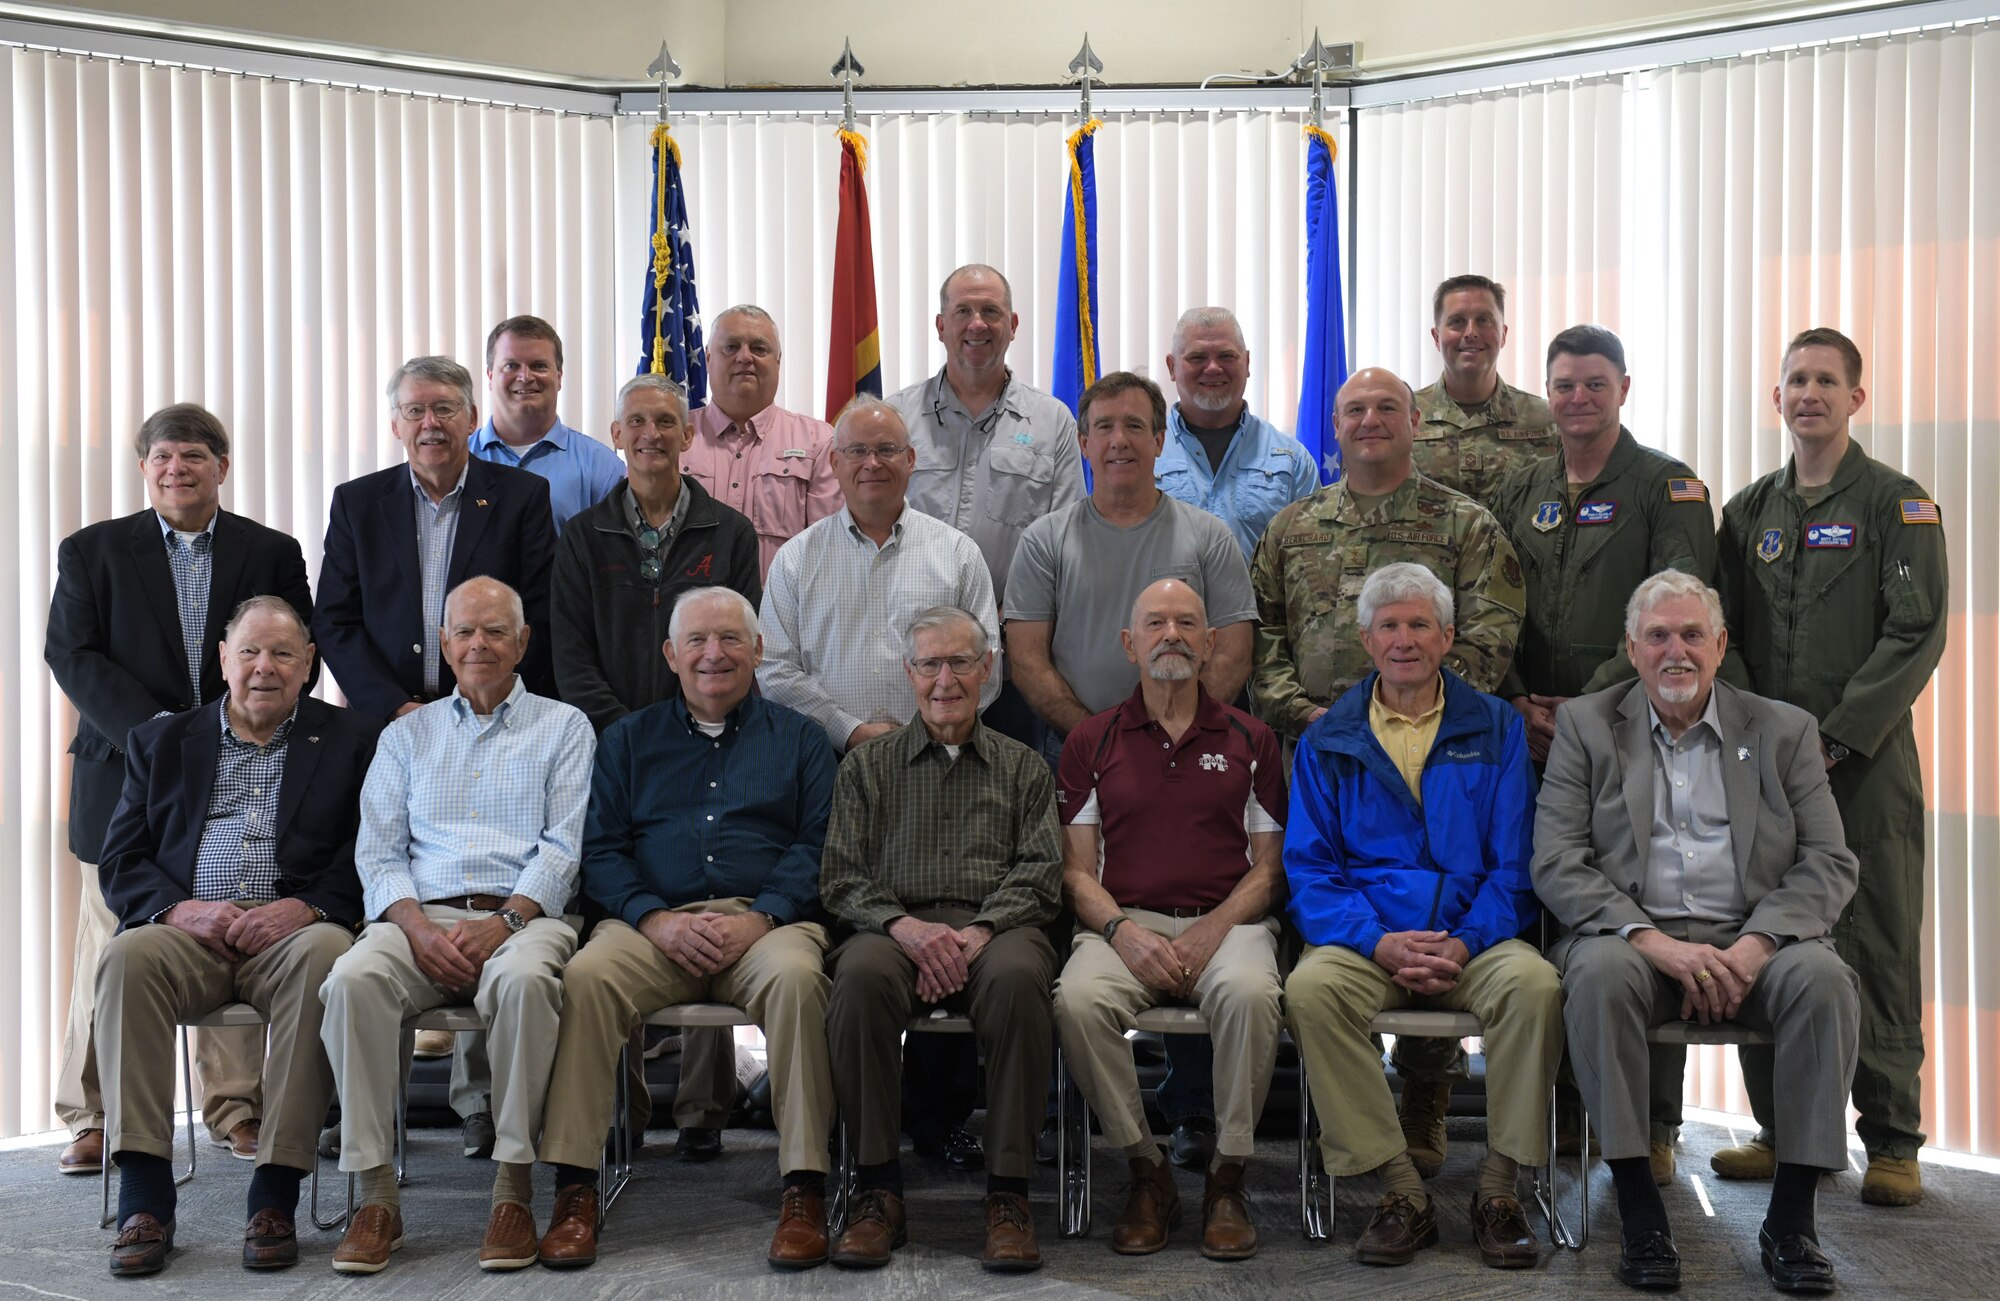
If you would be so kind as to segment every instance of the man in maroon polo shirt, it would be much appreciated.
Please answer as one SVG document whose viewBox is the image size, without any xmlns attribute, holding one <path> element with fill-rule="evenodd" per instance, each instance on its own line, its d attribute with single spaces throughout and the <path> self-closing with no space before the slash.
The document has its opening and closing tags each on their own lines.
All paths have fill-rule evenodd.
<svg viewBox="0 0 2000 1301">
<path fill-rule="evenodd" d="M 1199 678 L 1217 643 L 1199 596 L 1186 583 L 1166 578 L 1143 589 L 1121 638 L 1126 656 L 1141 669 L 1134 695 L 1072 729 L 1064 746 L 1057 786 L 1065 855 L 1064 889 L 1080 925 L 1056 991 L 1055 1012 L 1069 1062 L 1108 1139 L 1125 1149 L 1132 1170 L 1127 1202 L 1111 1244 L 1122 1255 L 1160 1250 L 1180 1213 L 1172 1168 L 1147 1126 L 1127 1033 L 1140 1012 L 1169 1001 L 1198 1005 L 1212 1029 L 1218 1137 L 1204 1186 L 1202 1254 L 1213 1259 L 1244 1259 L 1258 1248 L 1241 1193 L 1244 1170 L 1270 1081 L 1281 1022 L 1276 909 L 1283 895 L 1282 818 L 1287 808 L 1280 747 L 1268 726 L 1207 694 Z"/>
</svg>

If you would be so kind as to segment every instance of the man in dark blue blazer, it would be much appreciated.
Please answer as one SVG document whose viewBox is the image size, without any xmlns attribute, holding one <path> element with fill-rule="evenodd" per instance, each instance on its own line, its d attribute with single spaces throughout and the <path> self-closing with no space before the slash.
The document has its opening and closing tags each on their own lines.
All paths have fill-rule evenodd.
<svg viewBox="0 0 2000 1301">
<path fill-rule="evenodd" d="M 456 681 L 439 653 L 444 596 L 469 577 L 492 577 L 519 591 L 534 636 L 519 670 L 531 692 L 556 696 L 546 637 L 549 582 L 556 536 L 547 481 L 532 473 L 471 458 L 468 441 L 479 420 L 471 374 L 448 358 L 427 355 L 403 363 L 388 385 L 392 433 L 404 447 L 408 463 L 342 483 L 333 495 L 313 625 L 314 638 L 351 706 L 383 723 L 452 692 Z"/>
<path fill-rule="evenodd" d="M 115 923 L 99 895 L 97 871 L 105 833 L 121 792 L 127 732 L 147 720 L 220 697 L 224 681 L 214 652 L 231 612 L 249 596 L 277 594 L 309 621 L 312 602 L 300 545 L 289 536 L 219 508 L 219 493 L 229 471 L 230 439 L 220 420 L 197 404 L 181 403 L 154 412 L 142 425 L 134 443 L 151 506 L 135 514 L 84 527 L 61 542 L 44 655 L 57 683 L 80 715 L 73 742 L 68 838 L 71 851 L 83 865 L 68 1029 L 54 1096 L 55 1113 L 74 1138 L 58 1159 L 62 1173 L 95 1174 L 101 1168 L 103 1112 L 91 1039 L 95 971 Z M 234 1030 L 207 1030 L 197 1033 L 206 1119 L 217 1142 L 253 1157 L 259 1110 L 255 1090 L 263 1036 Z"/>
<path fill-rule="evenodd" d="M 220 700 L 138 726 L 131 732 L 123 794 L 105 839 L 100 884 L 120 927 L 97 970 L 96 1038 L 107 1106 L 106 1147 L 120 1166 L 119 1233 L 109 1260 L 113 1275 L 149 1274 L 163 1268 L 174 1241 L 172 1038 L 176 1024 L 240 1000 L 256 1007 L 271 1023 L 265 1077 L 266 1112 L 242 1248 L 246 1268 L 280 1268 L 296 1263 L 295 1215 L 301 1178 L 315 1160 L 316 1137 L 334 1086 L 320 1034 L 324 1010 L 317 990 L 350 944 L 362 914 L 362 891 L 353 861 L 361 787 L 374 754 L 379 723 L 302 695 L 314 654 L 303 619 L 279 597 L 256 597 L 242 604 L 228 624 L 220 655 L 228 692 Z"/>
</svg>

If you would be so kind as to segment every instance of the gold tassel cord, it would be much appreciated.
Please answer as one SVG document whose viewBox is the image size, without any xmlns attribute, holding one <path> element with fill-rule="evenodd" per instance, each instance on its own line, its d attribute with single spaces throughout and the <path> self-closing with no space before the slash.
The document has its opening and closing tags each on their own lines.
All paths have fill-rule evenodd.
<svg viewBox="0 0 2000 1301">
<path fill-rule="evenodd" d="M 1310 139 L 1315 138 L 1324 143 L 1328 150 L 1330 159 L 1337 159 L 1338 153 L 1338 146 L 1333 136 L 1322 127 L 1307 124 L 1303 129 L 1304 135 Z"/>
<path fill-rule="evenodd" d="M 867 157 L 867 142 L 859 133 L 837 128 L 837 135 L 841 144 L 853 151 L 858 170 L 865 172 Z"/>
<path fill-rule="evenodd" d="M 665 158 L 671 156 L 676 167 L 682 164 L 682 155 L 666 124 L 662 123 L 651 129 L 650 140 L 656 159 L 656 181 L 654 227 L 652 240 L 655 297 L 653 326 L 654 333 L 650 371 L 655 374 L 666 374 L 667 341 L 664 332 L 666 305 L 665 289 L 672 277 L 673 259 L 673 240 L 667 210 L 667 182 Z"/>
</svg>

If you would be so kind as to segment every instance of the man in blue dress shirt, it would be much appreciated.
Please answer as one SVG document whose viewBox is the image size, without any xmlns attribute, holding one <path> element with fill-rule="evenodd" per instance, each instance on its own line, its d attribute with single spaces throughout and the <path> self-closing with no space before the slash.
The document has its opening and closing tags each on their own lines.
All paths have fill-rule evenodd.
<svg viewBox="0 0 2000 1301">
<path fill-rule="evenodd" d="M 828 1258 L 823 1201 L 832 1095 L 825 1022 L 829 990 L 818 882 L 837 759 L 823 728 L 809 717 L 751 694 L 763 648 L 754 609 L 733 589 L 711 586 L 685 592 L 673 608 L 664 654 L 681 681 L 681 696 L 636 710 L 605 730 L 597 752 L 584 845 L 584 890 L 610 914 L 563 973 L 564 1007 L 540 1157 L 556 1168 L 556 1205 L 539 1257 L 551 1268 L 579 1267 L 595 1261 L 598 1214 L 597 1162 L 609 1123 L 618 1050 L 637 1018 L 668 1005 L 712 998 L 745 1008 L 766 1033 L 783 1184 L 781 1217 L 767 1257 L 775 1268 L 810 1268 Z"/>
<path fill-rule="evenodd" d="M 529 470 L 548 481 L 555 526 L 559 534 L 569 519 L 596 504 L 626 479 L 623 462 L 611 447 L 563 423 L 555 413 L 564 369 L 562 342 L 554 328 L 540 317 L 525 315 L 508 318 L 493 327 L 486 342 L 486 374 L 492 399 L 489 417 L 471 439 L 471 454 L 481 460 Z"/>
<path fill-rule="evenodd" d="M 471 1003 L 490 1029 L 497 1164 L 491 1216 L 479 1257 L 482 1269 L 519 1269 L 537 1259 L 530 1176 L 562 1006 L 562 967 L 576 948 L 576 931 L 564 915 L 575 890 L 595 738 L 587 717 L 573 707 L 529 692 L 516 672 L 530 638 L 518 593 L 494 579 L 472 579 L 452 591 L 445 604 L 442 653 L 456 678 L 454 693 L 397 719 L 383 734 L 363 789 L 355 857 L 369 925 L 322 985 L 324 1036 L 344 1115 L 340 1168 L 360 1175 L 359 1203 L 333 1262 L 338 1272 L 377 1273 L 403 1238 L 392 1156 L 402 1020 L 440 1005 Z"/>
</svg>

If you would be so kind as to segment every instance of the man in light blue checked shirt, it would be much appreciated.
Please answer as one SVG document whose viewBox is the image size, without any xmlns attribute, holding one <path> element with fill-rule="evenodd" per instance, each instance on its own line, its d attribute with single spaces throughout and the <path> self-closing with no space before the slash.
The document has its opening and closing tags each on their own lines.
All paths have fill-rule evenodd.
<svg viewBox="0 0 2000 1301">
<path fill-rule="evenodd" d="M 386 729 L 363 789 L 356 862 L 369 924 L 353 949 L 336 964 L 321 991 L 326 1007 L 323 1035 L 340 1093 L 343 1118 L 341 1168 L 360 1174 L 359 1204 L 333 1260 L 338 1272 L 377 1273 L 403 1237 L 392 1156 L 401 1021 L 442 1004 L 472 1004 L 489 1027 L 496 1134 L 492 1214 L 479 1256 L 482 1269 L 515 1269 L 535 1262 L 538 1239 L 530 1206 L 530 1172 L 556 1044 L 562 999 L 561 969 L 576 947 L 574 923 L 563 916 L 576 889 L 595 738 L 587 717 L 571 706 L 530 694 L 515 671 L 531 637 L 517 592 L 483 577 L 459 585 L 446 602 L 441 646 L 458 684 L 453 695 L 420 707 Z"/>
</svg>

